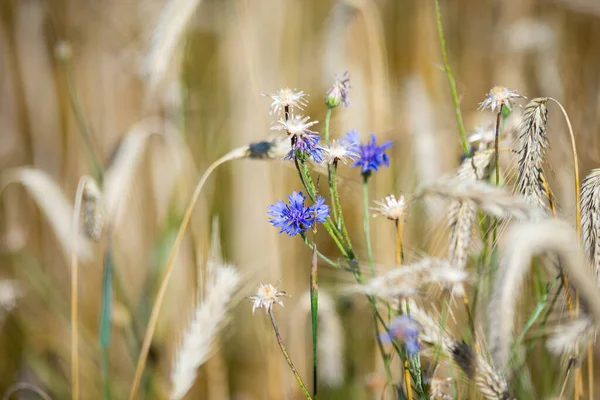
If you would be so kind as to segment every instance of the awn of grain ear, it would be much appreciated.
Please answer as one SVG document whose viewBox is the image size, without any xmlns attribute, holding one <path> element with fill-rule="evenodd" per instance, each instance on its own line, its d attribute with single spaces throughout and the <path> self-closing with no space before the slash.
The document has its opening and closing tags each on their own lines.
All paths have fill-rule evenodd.
<svg viewBox="0 0 600 400">
<path fill-rule="evenodd" d="M 476 213 L 476 205 L 471 201 L 455 201 L 451 203 L 450 210 L 449 224 L 451 231 L 448 259 L 452 265 L 458 268 L 465 268 L 467 263 L 468 251 L 471 242 L 472 234 L 472 226 Z M 486 178 L 489 174 L 489 170 L 494 152 L 476 152 L 473 157 L 465 159 L 461 164 L 457 172 L 457 178 L 464 181 L 472 182 Z"/>
<path fill-rule="evenodd" d="M 547 116 L 547 106 L 548 98 L 543 97 L 534 99 L 527 104 L 524 109 L 522 122 L 519 127 L 519 150 L 518 173 L 516 184 L 516 191 L 527 199 L 532 204 L 545 208 L 546 206 L 547 194 L 543 184 L 544 176 L 544 164 L 546 160 L 546 150 L 548 146 L 548 139 L 546 134 Z"/>
<path fill-rule="evenodd" d="M 580 246 L 575 232 L 565 221 L 550 219 L 522 222 L 509 227 L 505 235 L 505 242 L 502 248 L 499 269 L 489 305 L 488 340 L 492 357 L 496 365 L 502 368 L 508 363 L 510 356 L 510 350 L 515 320 L 517 301 L 519 297 L 524 279 L 531 265 L 531 257 L 548 252 L 553 252 L 560 258 L 563 267 L 573 285 L 577 290 L 591 317 L 596 323 L 600 322 L 600 294 L 597 290 L 596 280 L 590 270 Z"/>
<path fill-rule="evenodd" d="M 0 194 L 10 183 L 19 183 L 24 187 L 35 202 L 49 223 L 59 241 L 66 257 L 70 254 L 73 244 L 71 240 L 71 217 L 73 213 L 73 205 L 68 201 L 60 187 L 53 181 L 51 177 L 44 172 L 37 169 L 26 167 L 22 167 L 4 171 L 0 184 Z M 78 258 L 83 261 L 90 261 L 92 253 L 89 242 L 84 236 L 78 236 L 76 251 Z"/>
<path fill-rule="evenodd" d="M 598 285 L 600 288 L 600 168 L 592 171 L 584 180 L 581 187 L 581 230 L 584 247 L 596 276 L 598 277 Z"/>
<path fill-rule="evenodd" d="M 236 288 L 240 280 L 240 276 L 233 266 L 221 265 L 215 269 L 215 276 L 214 281 L 210 282 L 211 288 L 206 297 L 203 301 L 198 302 L 194 315 L 187 329 L 184 333 L 179 350 L 177 353 L 175 362 L 171 370 L 171 385 L 170 400 L 176 400 L 182 399 L 192 386 L 197 378 L 198 368 L 208 360 L 211 354 L 214 341 L 219 330 L 226 321 L 227 311 Z"/>
<path fill-rule="evenodd" d="M 149 86 L 152 91 L 159 85 L 167 70 L 182 36 L 185 32 L 189 22 L 202 0 L 168 0 L 165 4 L 161 12 L 157 23 L 152 35 L 149 51 L 144 58 L 142 70 L 147 80 Z"/>
</svg>

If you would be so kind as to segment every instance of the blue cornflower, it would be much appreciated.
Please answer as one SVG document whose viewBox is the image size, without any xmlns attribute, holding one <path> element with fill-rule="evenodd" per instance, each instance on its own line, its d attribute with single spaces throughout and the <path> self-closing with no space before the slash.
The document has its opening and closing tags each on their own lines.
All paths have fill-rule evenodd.
<svg viewBox="0 0 600 400">
<path fill-rule="evenodd" d="M 419 352 L 420 348 L 418 340 L 419 336 L 420 326 L 418 322 L 413 319 L 408 315 L 400 315 L 391 321 L 388 327 L 388 331 L 384 333 L 380 334 L 381 341 L 385 343 L 391 343 L 396 338 L 400 338 L 404 342 L 408 357 L 414 357 Z"/>
<path fill-rule="evenodd" d="M 360 154 L 360 158 L 350 166 L 356 167 L 360 166 L 362 170 L 363 175 L 368 176 L 373 171 L 377 171 L 382 164 L 389 168 L 389 158 L 385 151 L 387 149 L 391 147 L 391 142 L 387 141 L 381 145 L 376 145 L 376 138 L 374 134 L 371 134 L 371 142 L 362 145 L 358 140 L 358 132 L 351 130 L 344 139 L 346 143 L 354 144 L 356 151 Z"/>
<path fill-rule="evenodd" d="M 305 231 L 317 222 L 321 223 L 326 221 L 329 214 L 329 207 L 324 204 L 324 197 L 318 196 L 316 202 L 311 206 L 305 206 L 304 202 L 306 198 L 301 191 L 299 192 L 294 191 L 291 195 L 288 195 L 289 205 L 279 199 L 275 204 L 270 205 L 268 215 L 273 216 L 269 220 L 276 228 L 280 228 L 279 234 L 285 232 L 290 236 L 294 236 Z"/>
<path fill-rule="evenodd" d="M 287 153 L 284 159 L 289 160 L 293 159 L 296 151 L 299 151 L 303 154 L 308 157 L 312 157 L 316 163 L 322 163 L 323 159 L 323 149 L 317 146 L 320 140 L 320 136 L 316 134 L 305 132 L 305 133 L 294 136 L 292 140 L 292 146 L 291 150 Z"/>
</svg>

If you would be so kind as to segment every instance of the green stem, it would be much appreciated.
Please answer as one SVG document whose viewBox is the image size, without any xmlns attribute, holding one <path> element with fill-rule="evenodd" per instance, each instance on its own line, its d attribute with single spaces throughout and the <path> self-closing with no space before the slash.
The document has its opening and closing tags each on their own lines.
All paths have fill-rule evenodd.
<svg viewBox="0 0 600 400">
<path fill-rule="evenodd" d="M 435 0 L 436 17 L 438 34 L 441 47 L 444 64 L 444 68 L 446 73 L 450 88 L 457 122 L 464 152 L 467 157 L 470 156 L 470 151 L 463 121 L 456 87 L 456 83 L 449 64 L 445 40 L 441 18 L 441 12 L 439 2 L 439 0 Z"/>
<path fill-rule="evenodd" d="M 331 185 L 330 187 L 332 191 L 332 208 L 337 209 L 338 225 L 342 231 L 343 236 L 346 243 L 351 250 L 352 247 L 350 239 L 345 223 L 341 206 L 341 202 L 339 197 L 337 183 L 337 162 L 335 162 L 331 169 Z"/>
<path fill-rule="evenodd" d="M 277 341 L 281 350 L 281 351 L 297 381 L 304 395 L 308 400 L 312 400 L 309 392 L 298 373 L 284 345 L 277 325 L 275 319 L 272 309 L 270 308 L 268 312 L 273 326 Z"/>
<path fill-rule="evenodd" d="M 316 229 L 315 227 L 313 242 L 313 251 L 311 263 L 311 284 L 310 288 L 311 306 L 312 337 L 313 351 L 313 395 L 315 399 L 317 398 L 318 378 L 318 364 L 317 343 L 318 339 L 317 335 L 318 331 L 318 265 L 316 237 Z"/>
<path fill-rule="evenodd" d="M 330 120 L 332 111 L 332 107 L 328 107 L 325 116 L 325 125 L 324 140 L 325 144 L 328 144 L 329 142 L 329 132 Z"/>
<path fill-rule="evenodd" d="M 372 250 L 371 243 L 370 232 L 369 209 L 369 205 L 368 176 L 363 174 L 363 196 L 364 218 L 363 229 L 364 229 L 367 252 L 370 270 L 372 275 L 374 275 L 374 263 Z"/>
</svg>

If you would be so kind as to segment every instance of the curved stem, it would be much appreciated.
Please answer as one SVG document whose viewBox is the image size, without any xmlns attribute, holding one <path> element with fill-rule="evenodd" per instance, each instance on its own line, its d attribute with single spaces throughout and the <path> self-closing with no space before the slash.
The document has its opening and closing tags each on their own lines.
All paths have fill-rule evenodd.
<svg viewBox="0 0 600 400">
<path fill-rule="evenodd" d="M 576 230 L 579 240 L 581 236 L 581 215 L 580 192 L 580 179 L 578 163 L 578 158 L 575 139 L 572 127 L 570 120 L 566 111 L 562 105 L 559 101 L 553 98 L 548 98 L 557 104 L 561 110 L 564 116 L 568 126 L 571 141 L 572 149 L 573 160 L 574 174 L 574 181 L 576 201 L 575 208 L 576 206 Z"/>
<path fill-rule="evenodd" d="M 276 337 L 278 343 L 282 353 L 288 364 L 297 381 L 300 386 L 303 393 L 306 399 L 312 400 L 312 399 L 308 390 L 303 382 L 294 365 L 284 345 L 278 329 L 272 309 L 270 308 L 268 312 L 269 316 L 271 320 Z"/>
<path fill-rule="evenodd" d="M 240 152 L 239 148 L 228 153 L 211 164 L 201 177 L 192 195 L 192 197 L 186 209 L 178 232 L 169 256 L 162 281 L 153 306 L 135 372 L 134 378 L 128 398 L 132 400 L 137 398 L 139 386 L 141 381 L 152 339 L 158 319 L 159 314 L 166 292 L 169 281 L 173 271 L 174 263 L 176 257 L 192 215 L 193 210 L 202 189 L 208 178 L 215 169 L 222 164 L 228 161 L 241 158 L 245 155 Z"/>
<path fill-rule="evenodd" d="M 51 400 L 51 397 L 35 385 L 25 382 L 19 382 L 9 387 L 3 395 L 2 400 L 9 400 L 11 396 L 19 391 L 30 391 L 36 394 L 41 398 L 45 400 Z"/>
<path fill-rule="evenodd" d="M 71 235 L 72 235 L 71 262 L 71 365 L 72 387 L 72 400 L 78 400 L 80 395 L 79 367 L 78 348 L 78 261 L 76 249 L 78 248 L 79 238 L 79 230 L 81 207 L 84 188 L 89 177 L 82 176 L 79 181 L 76 193 L 74 209 L 72 220 Z"/>
</svg>

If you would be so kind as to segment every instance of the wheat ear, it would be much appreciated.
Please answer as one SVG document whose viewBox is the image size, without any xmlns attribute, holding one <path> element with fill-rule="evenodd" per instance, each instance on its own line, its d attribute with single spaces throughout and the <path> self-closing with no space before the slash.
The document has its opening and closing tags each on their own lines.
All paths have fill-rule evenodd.
<svg viewBox="0 0 600 400">
<path fill-rule="evenodd" d="M 461 201 L 471 201 L 488 214 L 501 218 L 515 218 L 521 220 L 528 220 L 542 218 L 546 213 L 538 207 L 532 205 L 519 196 L 513 196 L 503 188 L 491 185 L 480 181 L 474 182 L 468 182 L 454 179 L 441 179 L 420 189 L 417 193 L 415 197 L 422 197 L 428 195 L 433 195 L 450 198 Z"/>
<path fill-rule="evenodd" d="M 583 244 L 593 269 L 598 279 L 598 285 L 600 288 L 600 168 L 592 171 L 584 180 L 581 187 L 581 227 Z"/>
<path fill-rule="evenodd" d="M 534 222 L 523 222 L 510 227 L 505 235 L 506 240 L 502 250 L 502 254 L 499 271 L 489 306 L 490 314 L 488 327 L 489 339 L 492 357 L 496 365 L 502 367 L 506 365 L 509 360 L 511 339 L 513 331 L 516 304 L 524 278 L 530 266 L 532 257 L 543 252 L 553 252 L 557 254 L 571 281 L 588 307 L 591 316 L 595 323 L 600 322 L 600 295 L 597 291 L 595 280 L 590 271 L 577 239 L 576 233 L 565 221 L 547 219 Z"/>
<path fill-rule="evenodd" d="M 471 201 L 456 201 L 451 204 L 450 211 L 449 226 L 451 231 L 448 255 L 448 259 L 453 266 L 463 269 L 466 267 L 468 254 L 472 236 L 472 226 L 476 212 L 476 205 Z M 466 158 L 461 164 L 457 172 L 457 178 L 464 181 L 472 182 L 486 178 L 489 174 L 489 169 L 494 153 L 490 152 L 476 152 L 472 158 Z"/>
<path fill-rule="evenodd" d="M 176 360 L 171 371 L 171 385 L 170 400 L 181 400 L 192 386 L 197 376 L 197 370 L 209 358 L 214 340 L 220 328 L 226 319 L 228 305 L 240 280 L 238 272 L 231 266 L 222 265 L 216 268 L 214 281 L 210 282 L 210 290 L 207 294 L 206 299 L 198 304 L 193 317 L 187 329 L 184 333 L 181 344 L 176 356 Z"/>
<path fill-rule="evenodd" d="M 543 183 L 543 166 L 545 162 L 545 155 L 548 144 L 548 139 L 546 134 L 547 118 L 547 103 L 550 98 L 544 97 L 532 99 L 525 107 L 522 121 L 519 127 L 519 139 L 520 145 L 518 167 L 518 173 L 516 187 L 517 192 L 525 197 L 530 204 L 535 204 L 543 208 L 546 207 L 546 192 Z"/>
</svg>

